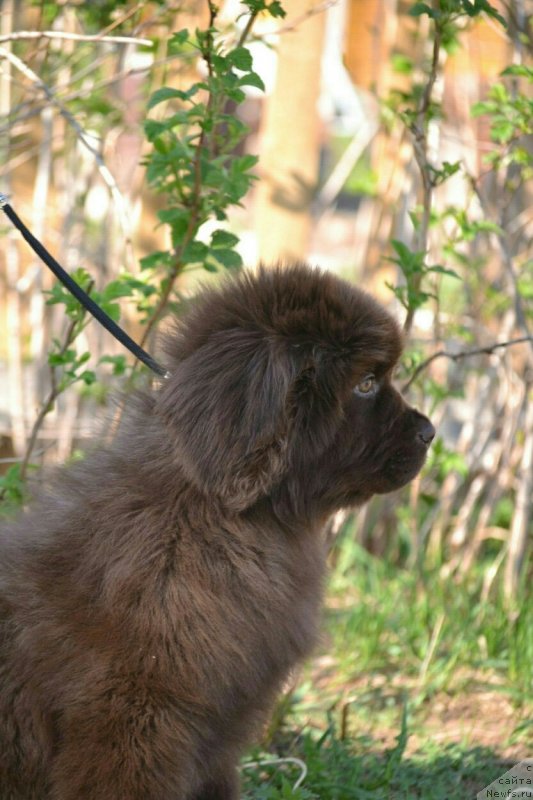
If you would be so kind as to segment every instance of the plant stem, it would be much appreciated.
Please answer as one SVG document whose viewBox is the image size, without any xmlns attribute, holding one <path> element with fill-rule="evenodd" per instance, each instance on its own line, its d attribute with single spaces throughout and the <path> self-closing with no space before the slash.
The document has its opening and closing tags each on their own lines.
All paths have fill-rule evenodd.
<svg viewBox="0 0 533 800">
<path fill-rule="evenodd" d="M 533 345 L 533 337 L 529 335 L 503 342 L 498 342 L 487 346 L 454 353 L 442 350 L 436 352 L 419 364 L 407 382 L 402 386 L 402 392 L 406 392 L 420 374 L 436 359 L 444 357 L 454 361 L 458 361 L 467 358 L 483 354 L 492 355 L 495 350 L 527 342 Z"/>
<path fill-rule="evenodd" d="M 440 24 L 436 20 L 430 72 L 416 112 L 416 116 L 409 129 L 413 137 L 413 147 L 414 155 L 420 171 L 422 182 L 422 215 L 416 238 L 415 251 L 426 253 L 428 249 L 429 229 L 434 185 L 428 155 L 428 145 L 427 136 L 430 117 L 431 99 L 438 72 L 442 38 L 442 32 Z M 411 329 L 413 323 L 415 308 L 409 304 L 403 330 L 408 334 Z M 412 289 L 415 294 L 419 292 L 424 273 L 413 276 Z"/>
<path fill-rule="evenodd" d="M 140 342 L 142 347 L 147 342 L 154 328 L 160 320 L 168 305 L 177 279 L 183 271 L 182 257 L 186 248 L 194 239 L 200 225 L 205 221 L 202 206 L 202 163 L 205 158 L 213 159 L 218 127 L 214 124 L 210 125 L 218 110 L 217 105 L 222 101 L 214 90 L 212 83 L 214 77 L 213 56 L 215 49 L 213 32 L 219 8 L 212 0 L 208 0 L 209 20 L 202 46 L 202 57 L 206 65 L 210 83 L 205 110 L 205 117 L 195 149 L 192 171 L 194 178 L 188 201 L 190 213 L 187 228 L 179 244 L 174 249 L 174 262 L 166 277 L 166 285 L 148 321 Z M 257 16 L 257 12 L 252 12 L 238 41 L 238 46 L 242 46 L 252 30 L 253 24 Z"/>
<path fill-rule="evenodd" d="M 24 457 L 21 462 L 20 475 L 21 481 L 26 479 L 31 457 L 36 444 L 39 432 L 44 422 L 45 418 L 51 411 L 58 396 L 62 393 L 62 389 L 58 386 L 57 379 L 57 367 L 50 364 L 50 389 L 47 396 L 43 402 L 39 412 L 34 422 Z M 73 319 L 69 324 L 64 339 L 63 343 L 57 355 L 64 355 L 70 345 L 76 338 L 79 333 L 79 319 Z"/>
</svg>

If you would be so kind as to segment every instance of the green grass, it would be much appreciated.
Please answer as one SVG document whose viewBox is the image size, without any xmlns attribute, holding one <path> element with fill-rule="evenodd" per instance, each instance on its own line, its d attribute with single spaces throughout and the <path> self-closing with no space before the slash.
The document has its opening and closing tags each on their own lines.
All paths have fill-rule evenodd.
<svg viewBox="0 0 533 800">
<path fill-rule="evenodd" d="M 463 675 L 476 673 L 480 679 L 497 680 L 517 703 L 530 699 L 533 685 L 533 592 L 523 591 L 513 614 L 508 613 L 498 584 L 487 599 L 483 598 L 483 568 L 479 567 L 462 582 L 440 576 L 437 569 L 424 571 L 395 567 L 366 553 L 351 537 L 349 530 L 333 555 L 334 562 L 326 613 L 326 624 L 342 673 L 358 674 L 376 671 L 387 675 L 400 674 L 423 693 L 446 690 L 457 686 L 459 670 Z"/>
<path fill-rule="evenodd" d="M 483 593 L 484 565 L 480 565 L 462 582 L 441 577 L 437 569 L 408 569 L 369 555 L 356 542 L 349 526 L 340 538 L 331 557 L 332 567 L 326 604 L 322 652 L 306 666 L 296 686 L 281 701 L 265 739 L 263 752 L 248 755 L 254 761 L 279 757 L 297 759 L 305 764 L 306 778 L 294 789 L 303 768 L 293 761 L 249 767 L 243 771 L 243 796 L 252 800 L 312 800 L 376 800 L 395 799 L 456 800 L 472 797 L 521 758 L 530 757 L 533 746 L 532 692 L 533 688 L 533 593 L 524 589 L 513 613 L 509 613 L 496 581 L 486 600 Z"/>
<path fill-rule="evenodd" d="M 394 748 L 383 751 L 378 742 L 367 737 L 343 741 L 339 739 L 334 730 L 329 729 L 320 737 L 305 733 L 291 746 L 291 757 L 300 759 L 305 764 L 307 772 L 301 785 L 294 789 L 302 771 L 297 764 L 282 762 L 243 770 L 243 797 L 252 800 L 277 800 L 281 798 L 333 800 L 402 800 L 462 800 L 472 798 L 486 786 L 509 769 L 510 764 L 498 758 L 492 750 L 482 747 L 467 748 L 452 744 L 439 748 L 429 743 L 414 755 L 405 755 L 401 732 Z M 263 754 L 265 761 L 272 756 Z"/>
</svg>

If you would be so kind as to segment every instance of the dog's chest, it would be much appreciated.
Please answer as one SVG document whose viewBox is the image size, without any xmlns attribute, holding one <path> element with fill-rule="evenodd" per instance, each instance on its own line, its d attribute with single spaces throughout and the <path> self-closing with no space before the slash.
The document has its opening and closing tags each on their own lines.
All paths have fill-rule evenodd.
<svg viewBox="0 0 533 800">
<path fill-rule="evenodd" d="M 205 695 L 208 706 L 221 704 L 222 708 L 253 704 L 255 697 L 266 696 L 277 688 L 293 666 L 308 655 L 316 641 L 320 611 L 325 557 L 323 544 L 318 537 L 293 536 L 277 529 L 253 525 L 250 531 L 234 530 L 227 522 L 206 535 L 189 538 L 172 561 L 172 569 L 165 571 L 165 579 L 153 597 L 156 605 L 150 617 L 157 622 L 157 630 L 143 630 L 144 652 L 148 638 L 152 641 L 158 656 L 154 666 L 164 671 L 170 682 L 193 687 L 195 694 Z"/>
<path fill-rule="evenodd" d="M 315 643 L 321 606 L 323 577 L 325 566 L 324 546 L 318 539 L 300 540 L 296 537 L 284 537 L 282 541 L 274 539 L 265 543 L 252 554 L 245 570 L 244 576 L 250 611 L 257 623 L 257 633 L 262 640 L 261 644 L 265 653 L 272 652 L 274 658 L 283 662 L 283 668 L 290 667 L 296 661 L 307 655 Z"/>
</svg>

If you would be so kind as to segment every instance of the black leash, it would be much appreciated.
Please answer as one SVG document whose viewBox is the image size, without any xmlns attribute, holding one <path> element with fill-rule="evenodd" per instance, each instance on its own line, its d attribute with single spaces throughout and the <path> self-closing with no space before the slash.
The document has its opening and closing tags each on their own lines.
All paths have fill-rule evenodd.
<svg viewBox="0 0 533 800">
<path fill-rule="evenodd" d="M 169 373 L 151 356 L 141 347 L 110 317 L 102 309 L 71 277 L 52 256 L 38 240 L 34 237 L 15 212 L 9 203 L 6 195 L 0 193 L 0 207 L 13 224 L 17 228 L 33 250 L 68 290 L 95 319 L 105 328 L 128 350 L 155 373 L 161 377 L 168 377 Z"/>
</svg>

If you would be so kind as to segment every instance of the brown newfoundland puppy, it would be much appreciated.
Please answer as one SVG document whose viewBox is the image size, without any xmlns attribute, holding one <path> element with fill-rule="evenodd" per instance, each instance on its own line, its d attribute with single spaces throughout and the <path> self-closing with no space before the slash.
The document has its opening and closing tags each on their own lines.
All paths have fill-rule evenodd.
<svg viewBox="0 0 533 800">
<path fill-rule="evenodd" d="M 391 384 L 391 372 L 402 350 L 398 327 L 385 310 L 364 293 L 328 274 L 300 266 L 242 274 L 219 290 L 206 290 L 177 328 L 168 345 L 170 377 L 156 391 L 139 398 L 111 448 L 99 450 L 63 473 L 27 514 L 1 531 L 0 543 L 0 800 L 234 800 L 238 797 L 237 760 L 267 716 L 277 692 L 292 667 L 309 653 L 316 639 L 325 557 L 323 526 L 331 512 L 403 486 L 418 473 L 435 430 L 429 421 L 404 403 Z"/>
</svg>

